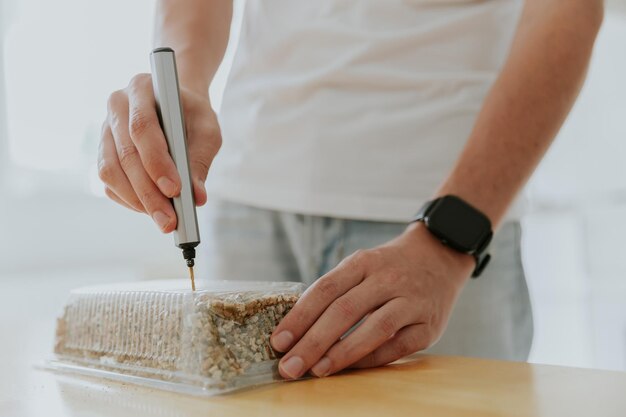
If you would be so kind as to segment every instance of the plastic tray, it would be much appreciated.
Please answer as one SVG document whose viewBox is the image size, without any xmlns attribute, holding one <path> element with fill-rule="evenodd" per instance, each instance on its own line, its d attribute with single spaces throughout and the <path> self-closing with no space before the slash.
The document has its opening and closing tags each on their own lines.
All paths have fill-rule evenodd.
<svg viewBox="0 0 626 417">
<path fill-rule="evenodd" d="M 281 380 L 277 372 L 277 356 L 270 346 L 269 338 L 274 328 L 293 306 L 304 289 L 304 284 L 289 282 L 214 281 L 200 282 L 196 292 L 183 288 L 187 282 L 182 280 L 167 280 L 81 288 L 73 291 L 57 324 L 54 357 L 45 364 L 48 369 L 78 374 L 97 376 L 195 395 L 211 395 Z"/>
</svg>

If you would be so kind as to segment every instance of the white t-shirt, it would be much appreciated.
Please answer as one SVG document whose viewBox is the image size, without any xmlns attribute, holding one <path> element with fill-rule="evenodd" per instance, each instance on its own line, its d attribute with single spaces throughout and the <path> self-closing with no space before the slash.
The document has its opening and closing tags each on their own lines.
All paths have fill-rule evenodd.
<svg viewBox="0 0 626 417">
<path fill-rule="evenodd" d="M 210 196 L 255 206 L 297 213 L 382 221 L 407 221 L 436 190 L 450 172 L 469 135 L 482 103 L 508 53 L 521 8 L 519 0 L 327 0 L 304 1 L 283 0 L 253 0 L 246 3 L 239 43 L 224 95 L 220 115 L 223 145 L 209 173 L 208 190 Z"/>
</svg>

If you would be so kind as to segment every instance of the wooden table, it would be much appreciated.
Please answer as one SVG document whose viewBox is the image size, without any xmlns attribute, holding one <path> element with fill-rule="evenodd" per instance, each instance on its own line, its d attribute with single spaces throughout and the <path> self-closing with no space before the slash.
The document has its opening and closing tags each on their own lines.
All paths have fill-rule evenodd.
<svg viewBox="0 0 626 417">
<path fill-rule="evenodd" d="M 385 416 L 408 415 L 436 417 L 443 416 L 540 416 L 553 417 L 626 416 L 626 373 L 590 370 L 454 357 L 415 356 L 400 363 L 382 368 L 349 372 L 328 378 L 280 383 L 242 392 L 210 398 L 198 398 L 130 385 L 93 379 L 68 377 L 37 370 L 33 366 L 51 351 L 54 328 L 54 317 L 59 312 L 69 288 L 86 283 L 81 273 L 73 278 L 63 275 L 35 284 L 23 277 L 1 277 L 0 287 L 0 417 L 43 416 L 129 416 L 133 417 L 150 416 L 290 416 Z M 100 282 L 106 279 L 106 271 L 100 277 L 95 273 L 89 281 Z"/>
</svg>

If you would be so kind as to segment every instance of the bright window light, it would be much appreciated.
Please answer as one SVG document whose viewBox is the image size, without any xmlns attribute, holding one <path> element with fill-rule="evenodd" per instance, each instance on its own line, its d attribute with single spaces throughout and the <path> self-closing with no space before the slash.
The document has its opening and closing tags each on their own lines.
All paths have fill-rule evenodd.
<svg viewBox="0 0 626 417">
<path fill-rule="evenodd" d="M 101 125 L 106 113 L 106 97 L 114 90 L 124 87 L 133 73 L 149 71 L 148 55 L 150 50 L 154 2 L 146 0 L 94 2 L 75 0 L 22 0 L 17 3 L 13 21 L 6 35 L 5 51 L 9 142 L 10 157 L 19 167 L 48 171 L 82 171 L 95 160 Z"/>
<path fill-rule="evenodd" d="M 152 47 L 152 33 L 155 1 L 149 0 L 111 0 L 104 2 L 94 2 L 79 0 L 19 0 L 12 4 L 14 11 L 5 39 L 5 57 L 8 115 L 9 154 L 12 162 L 20 168 L 47 173 L 79 173 L 86 177 L 93 173 L 101 127 L 106 114 L 106 103 L 110 92 L 125 87 L 134 73 L 149 72 L 149 54 Z M 212 101 L 218 108 L 237 37 L 242 3 L 238 1 L 235 8 L 234 39 L 211 89 Z M 86 187 L 100 191 L 99 185 Z"/>
</svg>

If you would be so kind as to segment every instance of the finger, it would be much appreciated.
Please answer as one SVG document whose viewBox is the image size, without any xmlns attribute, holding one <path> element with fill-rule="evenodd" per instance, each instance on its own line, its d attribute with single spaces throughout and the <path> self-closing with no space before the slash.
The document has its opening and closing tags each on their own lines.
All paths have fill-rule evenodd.
<svg viewBox="0 0 626 417">
<path fill-rule="evenodd" d="M 374 312 L 353 332 L 345 338 L 333 345 L 323 358 L 312 367 L 311 372 L 316 376 L 320 377 L 332 374 L 344 368 L 357 361 L 380 346 L 387 341 L 400 329 L 413 322 L 412 312 L 415 308 L 403 296 L 391 300 Z"/>
<path fill-rule="evenodd" d="M 428 335 L 428 325 L 424 323 L 420 324 L 414 324 L 403 328 L 395 334 L 392 338 L 373 351 L 349 366 L 351 368 L 367 368 L 381 366 L 392 362 L 411 354 L 425 349 L 429 347 L 430 343 Z"/>
<path fill-rule="evenodd" d="M 137 212 L 141 211 L 137 210 L 128 204 L 122 199 L 113 192 L 110 188 L 106 187 L 105 188 L 105 193 L 110 199 L 127 208 Z"/>
<path fill-rule="evenodd" d="M 105 122 L 102 131 L 102 136 L 99 147 L 98 168 L 99 177 L 110 191 L 125 203 L 124 205 L 136 211 L 144 212 L 145 210 L 143 205 L 137 196 L 123 170 L 119 163 L 112 134 L 108 122 Z M 115 199 L 111 198 L 115 201 L 120 202 Z"/>
<path fill-rule="evenodd" d="M 146 172 L 143 166 L 137 150 L 130 137 L 128 130 L 128 101 L 118 93 L 114 93 L 110 98 L 109 123 L 112 131 L 118 157 L 121 166 L 130 182 L 133 189 L 148 213 L 164 233 L 170 232 L 176 228 L 176 218 L 171 202 L 160 191 Z"/>
<path fill-rule="evenodd" d="M 206 180 L 211 164 L 221 145 L 221 134 L 216 120 L 212 123 L 212 118 L 208 117 L 192 126 L 188 131 L 189 144 L 189 152 L 191 175 L 194 188 L 194 194 L 197 206 L 201 206 L 205 204 L 207 200 L 206 190 L 204 184 Z"/>
<path fill-rule="evenodd" d="M 208 198 L 205 186 L 204 181 L 197 179 L 193 180 L 193 186 L 195 202 L 196 206 L 202 206 L 207 203 Z"/>
<path fill-rule="evenodd" d="M 176 167 L 169 153 L 166 140 L 158 119 L 151 78 L 150 74 L 139 74 L 132 79 L 128 87 L 129 117 L 129 131 L 131 139 L 137 149 L 144 168 L 152 180 L 164 195 L 170 198 L 180 194 L 181 184 Z"/>
<path fill-rule="evenodd" d="M 353 326 L 368 313 L 377 308 L 389 299 L 389 295 L 365 281 L 333 301 L 329 306 L 300 340 L 281 360 L 279 366 L 279 371 L 284 378 L 298 378 L 319 361 L 322 356 Z"/>
<path fill-rule="evenodd" d="M 274 331 L 270 340 L 273 348 L 280 352 L 285 352 L 306 333 L 313 324 L 332 302 L 363 281 L 366 271 L 367 256 L 365 251 L 358 251 L 345 259 L 331 271 L 320 278 L 306 290 L 288 314 L 283 318 Z"/>
</svg>

